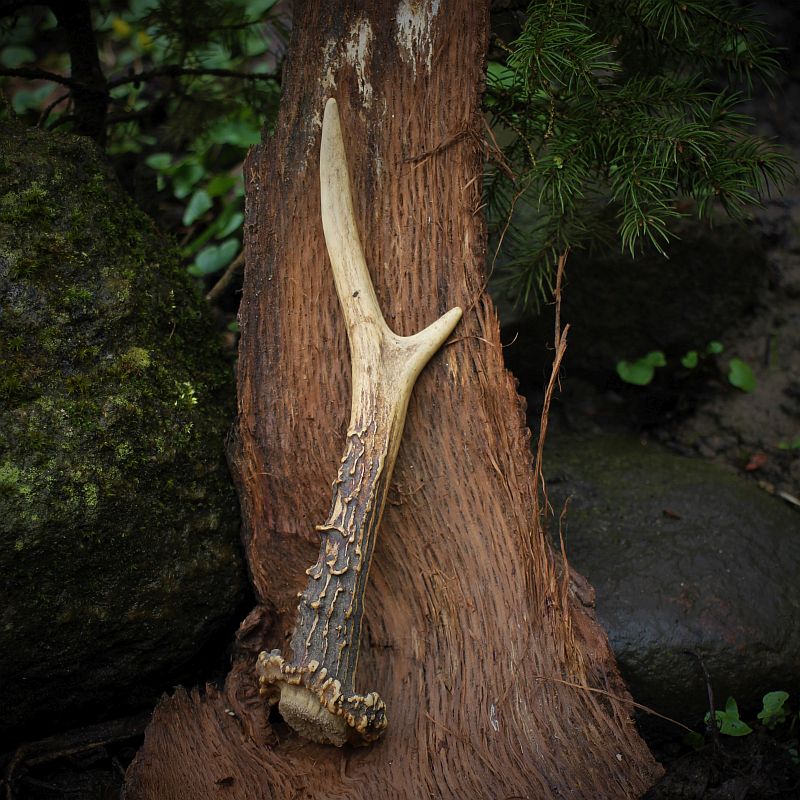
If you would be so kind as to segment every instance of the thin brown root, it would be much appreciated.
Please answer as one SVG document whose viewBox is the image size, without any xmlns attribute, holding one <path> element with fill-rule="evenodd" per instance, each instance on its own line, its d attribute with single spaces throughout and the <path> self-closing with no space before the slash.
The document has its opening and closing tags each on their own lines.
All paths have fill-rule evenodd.
<svg viewBox="0 0 800 800">
<path fill-rule="evenodd" d="M 536 485 L 541 488 L 541 494 L 542 502 L 540 503 L 538 491 L 534 493 L 535 512 L 537 516 L 549 507 L 543 473 L 543 460 L 544 446 L 548 425 L 550 408 L 555 388 L 559 381 L 560 368 L 566 351 L 569 324 L 561 329 L 560 311 L 562 282 L 568 251 L 559 257 L 557 273 L 555 296 L 555 329 L 554 340 L 555 350 L 552 369 L 549 381 L 545 391 L 540 421 L 540 426 L 534 470 L 534 480 Z"/>
<path fill-rule="evenodd" d="M 693 729 L 678 721 L 670 717 L 664 715 L 647 706 L 637 702 L 632 699 L 613 694 L 605 690 L 556 678 L 551 678 L 544 676 L 539 675 L 532 676 L 533 680 L 556 683 L 593 693 L 599 694 L 607 697 L 615 701 L 626 704 L 671 723 L 683 729 L 688 732 L 692 733 Z"/>
<path fill-rule="evenodd" d="M 209 303 L 215 302 L 224 291 L 244 264 L 244 249 L 231 263 L 223 274 L 206 295 L 205 298 Z"/>
</svg>

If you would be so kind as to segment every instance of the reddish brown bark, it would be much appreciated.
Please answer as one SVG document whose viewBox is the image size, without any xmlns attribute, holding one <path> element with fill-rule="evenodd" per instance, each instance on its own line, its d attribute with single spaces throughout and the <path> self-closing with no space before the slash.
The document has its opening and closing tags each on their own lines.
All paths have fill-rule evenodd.
<svg viewBox="0 0 800 800">
<path fill-rule="evenodd" d="M 299 8 L 276 136 L 252 152 L 248 165 L 247 269 L 241 315 L 239 414 L 231 455 L 243 509 L 245 548 L 260 605 L 239 630 L 240 655 L 223 689 L 188 695 L 181 690 L 158 707 L 141 752 L 128 772 L 128 800 L 212 797 L 273 798 L 636 798 L 659 771 L 630 721 L 628 705 L 589 688 L 625 695 L 603 632 L 558 576 L 539 521 L 528 432 L 512 378 L 504 369 L 496 313 L 485 291 L 485 235 L 480 212 L 484 130 L 480 104 L 489 3 L 475 0 L 331 2 L 309 0 Z M 420 330 L 454 305 L 466 309 L 461 325 L 417 381 L 370 574 L 357 685 L 378 690 L 388 705 L 389 727 L 382 741 L 363 750 L 306 744 L 285 728 L 268 722 L 255 685 L 254 660 L 259 649 L 280 648 L 287 655 L 297 598 L 319 545 L 314 525 L 325 518 L 344 440 L 349 409 L 349 360 L 344 326 L 323 244 L 319 203 L 318 149 L 322 107 L 330 94 L 338 99 L 360 230 L 376 291 L 388 322 L 402 336 Z"/>
</svg>

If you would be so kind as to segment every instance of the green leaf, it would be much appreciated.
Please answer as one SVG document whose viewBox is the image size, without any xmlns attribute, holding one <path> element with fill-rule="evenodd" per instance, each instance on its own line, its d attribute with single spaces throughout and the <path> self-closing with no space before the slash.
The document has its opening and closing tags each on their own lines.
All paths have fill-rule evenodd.
<svg viewBox="0 0 800 800">
<path fill-rule="evenodd" d="M 726 702 L 725 710 L 716 710 L 716 717 L 719 730 L 722 734 L 739 737 L 752 733 L 752 729 L 744 722 L 740 718 L 737 704 L 734 698 L 729 697 Z M 705 718 L 707 725 L 711 715 L 707 713 Z"/>
<path fill-rule="evenodd" d="M 25 64 L 35 61 L 36 57 L 35 53 L 28 47 L 21 45 L 10 45 L 3 48 L 0 52 L 0 63 L 5 67 L 13 69 Z"/>
<path fill-rule="evenodd" d="M 238 320 L 234 320 L 227 325 L 227 329 L 232 332 L 240 332 L 240 326 Z"/>
<path fill-rule="evenodd" d="M 788 693 L 784 691 L 773 691 L 764 695 L 762 702 L 763 705 L 762 710 L 757 716 L 767 728 L 772 728 L 785 721 L 788 715 L 787 711 L 784 707 L 786 701 L 789 697 Z"/>
<path fill-rule="evenodd" d="M 138 20 L 142 18 L 145 14 L 158 6 L 158 0 L 129 0 L 130 11 L 133 19 Z"/>
<path fill-rule="evenodd" d="M 189 257 L 193 256 L 226 226 L 235 210 L 235 204 L 230 204 L 223 208 L 222 212 L 201 229 L 201 232 L 184 246 L 181 251 L 184 257 Z"/>
<path fill-rule="evenodd" d="M 651 351 L 641 360 L 654 367 L 662 367 L 666 366 L 666 359 L 664 353 L 661 351 Z"/>
<path fill-rule="evenodd" d="M 725 347 L 718 341 L 715 340 L 708 343 L 706 350 L 707 353 L 713 355 L 722 353 Z"/>
<path fill-rule="evenodd" d="M 256 29 L 246 37 L 244 45 L 244 54 L 250 58 L 261 55 L 269 50 L 271 44 L 270 40 L 265 37 Z"/>
<path fill-rule="evenodd" d="M 260 18 L 266 11 L 270 9 L 276 4 L 277 0 L 247 0 L 246 5 L 246 12 L 249 17 L 254 18 Z"/>
<path fill-rule="evenodd" d="M 681 363 L 684 367 L 688 369 L 692 369 L 696 367 L 698 363 L 699 358 L 697 350 L 691 350 L 686 353 L 681 359 Z"/>
<path fill-rule="evenodd" d="M 54 91 L 54 85 L 48 82 L 47 84 L 32 90 L 21 89 L 14 94 L 12 104 L 14 111 L 18 114 L 22 114 L 31 109 L 36 109 L 41 107 L 44 102 Z"/>
<path fill-rule="evenodd" d="M 633 362 L 623 360 L 618 362 L 616 366 L 617 373 L 622 380 L 628 383 L 641 386 L 647 385 L 652 381 L 656 367 L 662 367 L 666 366 L 666 359 L 663 351 L 652 351 L 643 357 Z"/>
<path fill-rule="evenodd" d="M 504 88 L 510 88 L 514 86 L 515 80 L 515 72 L 502 64 L 494 61 L 489 61 L 487 69 L 487 74 L 488 82 L 493 85 Z"/>
<path fill-rule="evenodd" d="M 736 718 L 733 718 L 723 712 L 717 712 L 717 717 L 720 722 L 720 732 L 726 735 L 737 737 L 744 736 L 752 733 L 752 728 L 738 718 L 738 712 Z"/>
<path fill-rule="evenodd" d="M 197 256 L 194 263 L 188 269 L 189 273 L 195 276 L 200 276 L 212 274 L 219 271 L 230 263 L 237 253 L 240 246 L 239 242 L 235 239 L 231 239 L 219 245 L 212 245 L 203 249 Z"/>
<path fill-rule="evenodd" d="M 210 181 L 206 187 L 206 190 L 211 197 L 216 197 L 226 194 L 236 183 L 238 178 L 228 175 L 217 175 Z"/>
<path fill-rule="evenodd" d="M 734 357 L 729 362 L 729 366 L 728 379 L 731 384 L 745 392 L 749 393 L 754 391 L 757 384 L 756 379 L 749 365 L 741 359 Z"/>
<path fill-rule="evenodd" d="M 213 202 L 211 198 L 205 190 L 202 189 L 195 192 L 185 210 L 182 220 L 183 224 L 188 226 L 194 222 L 212 207 Z"/>
<path fill-rule="evenodd" d="M 213 41 L 205 45 L 198 53 L 201 66 L 207 68 L 225 68 L 229 67 L 232 59 L 231 53 L 228 47 L 221 42 Z"/>
<path fill-rule="evenodd" d="M 648 385 L 653 379 L 655 370 L 653 365 L 647 363 L 643 360 L 632 362 L 622 360 L 617 363 L 616 368 L 617 374 L 624 382 L 641 386 Z"/>
<path fill-rule="evenodd" d="M 244 219 L 244 214 L 238 211 L 230 216 L 230 218 L 220 231 L 216 233 L 215 238 L 222 239 L 237 231 L 241 226 Z"/>
<path fill-rule="evenodd" d="M 146 165 L 159 172 L 165 171 L 171 167 L 172 163 L 172 155 L 169 153 L 156 153 L 149 156 L 145 159 Z"/>
<path fill-rule="evenodd" d="M 253 123 L 242 120 L 230 119 L 232 120 L 223 120 L 213 126 L 209 132 L 209 138 L 213 143 L 230 145 L 243 148 L 258 144 L 261 140 L 260 129 Z"/>
<path fill-rule="evenodd" d="M 227 261 L 231 261 L 237 254 L 241 246 L 239 241 L 235 239 L 231 239 L 219 245 L 221 254 L 224 255 Z"/>
<path fill-rule="evenodd" d="M 205 174 L 206 172 L 203 166 L 196 162 L 192 161 L 185 161 L 176 168 L 173 173 L 173 178 L 174 194 L 177 199 L 183 199 L 191 193 L 192 189 Z"/>
<path fill-rule="evenodd" d="M 782 441 L 778 443 L 778 448 L 782 450 L 789 450 L 800 449 L 800 434 L 799 434 L 789 441 Z"/>
</svg>

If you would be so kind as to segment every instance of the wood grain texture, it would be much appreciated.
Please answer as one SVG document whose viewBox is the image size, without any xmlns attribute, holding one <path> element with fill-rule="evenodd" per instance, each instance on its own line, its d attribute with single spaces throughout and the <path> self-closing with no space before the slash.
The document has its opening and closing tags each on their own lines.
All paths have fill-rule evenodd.
<svg viewBox="0 0 800 800">
<path fill-rule="evenodd" d="M 533 476 L 530 437 L 512 376 L 504 368 L 496 313 L 485 290 L 485 231 L 480 213 L 484 126 L 479 103 L 488 33 L 488 2 L 475 0 L 342 0 L 299 3 L 277 134 L 251 154 L 247 167 L 246 277 L 240 320 L 239 415 L 230 453 L 244 516 L 243 539 L 259 606 L 239 629 L 239 655 L 222 691 L 176 695 L 162 702 L 127 778 L 127 800 L 226 796 L 240 798 L 587 798 L 637 798 L 657 776 L 659 769 L 634 730 L 626 704 L 582 687 L 626 695 L 604 635 L 578 597 L 590 595 L 558 572 L 544 534 Z M 392 713 L 384 739 L 367 749 L 339 749 L 304 743 L 283 726 L 270 724 L 258 699 L 253 665 L 259 649 L 287 649 L 299 592 L 320 543 L 314 525 L 324 519 L 347 428 L 350 388 L 346 335 L 328 265 L 321 231 L 317 160 L 322 109 L 328 96 L 337 97 L 351 166 L 355 212 L 376 294 L 389 324 L 401 335 L 411 334 L 456 305 L 466 310 L 456 334 L 419 377 L 411 402 L 366 593 L 359 680 L 380 692 Z"/>
</svg>

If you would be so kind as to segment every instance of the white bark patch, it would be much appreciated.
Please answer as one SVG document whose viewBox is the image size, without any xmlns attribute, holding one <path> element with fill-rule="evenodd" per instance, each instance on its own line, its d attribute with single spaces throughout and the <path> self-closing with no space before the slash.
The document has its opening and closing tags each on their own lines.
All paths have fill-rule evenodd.
<svg viewBox="0 0 800 800">
<path fill-rule="evenodd" d="M 337 86 L 337 74 L 346 62 L 354 69 L 362 102 L 366 108 L 371 108 L 373 89 L 368 79 L 368 68 L 371 55 L 372 30 L 368 20 L 360 19 L 351 28 L 348 35 L 344 40 L 328 39 L 324 47 L 322 60 L 323 68 L 322 88 L 326 96 L 332 96 Z"/>
<path fill-rule="evenodd" d="M 371 108 L 373 89 L 367 77 L 367 67 L 372 37 L 372 31 L 368 21 L 363 20 L 351 29 L 350 34 L 346 43 L 345 52 L 348 61 L 355 70 L 358 83 L 359 92 L 363 103 L 366 108 Z"/>
<path fill-rule="evenodd" d="M 373 88 L 368 78 L 372 51 L 371 47 L 373 35 L 369 21 L 361 17 L 351 27 L 346 38 L 328 38 L 322 49 L 320 92 L 321 102 L 310 118 L 311 127 L 307 138 L 308 144 L 300 169 L 304 172 L 314 144 L 316 132 L 322 128 L 322 110 L 327 99 L 336 95 L 338 74 L 344 65 L 349 65 L 355 72 L 360 97 L 364 108 L 371 108 L 373 96 Z"/>
<path fill-rule="evenodd" d="M 418 62 L 423 63 L 428 73 L 431 69 L 432 51 L 432 24 L 438 13 L 441 0 L 401 0 L 396 15 L 396 39 L 400 48 L 400 55 L 411 64 L 414 76 L 416 76 Z"/>
</svg>

